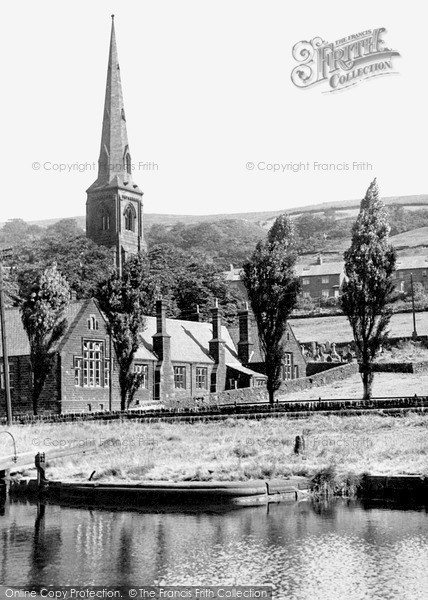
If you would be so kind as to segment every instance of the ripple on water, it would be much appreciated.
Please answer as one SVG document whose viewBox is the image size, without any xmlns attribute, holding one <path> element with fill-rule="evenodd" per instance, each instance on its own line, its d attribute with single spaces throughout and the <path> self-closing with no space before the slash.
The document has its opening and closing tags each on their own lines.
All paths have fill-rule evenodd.
<svg viewBox="0 0 428 600">
<path fill-rule="evenodd" d="M 224 514 L 152 514 L 66 509 L 47 506 L 44 522 L 38 521 L 35 506 L 13 504 L 0 520 L 0 540 L 3 546 L 1 583 L 15 584 L 42 583 L 47 584 L 144 585 L 272 585 L 278 598 L 290 600 L 365 600 L 428 599 L 428 516 L 425 512 L 371 509 L 337 503 L 324 511 L 309 505 L 278 506 L 268 511 L 262 508 L 235 511 Z"/>
</svg>

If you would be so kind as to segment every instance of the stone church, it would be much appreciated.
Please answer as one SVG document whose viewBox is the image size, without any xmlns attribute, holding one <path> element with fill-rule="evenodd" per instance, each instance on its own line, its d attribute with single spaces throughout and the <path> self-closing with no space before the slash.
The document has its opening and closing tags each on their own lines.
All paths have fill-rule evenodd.
<svg viewBox="0 0 428 600">
<path fill-rule="evenodd" d="M 86 217 L 86 228 L 87 236 L 96 243 L 113 249 L 116 265 L 119 270 L 128 255 L 145 249 L 143 230 L 143 192 L 133 180 L 131 155 L 128 140 L 126 119 L 123 98 L 114 23 L 114 16 L 112 16 L 111 34 L 100 151 L 98 162 L 98 178 L 87 190 Z"/>
</svg>

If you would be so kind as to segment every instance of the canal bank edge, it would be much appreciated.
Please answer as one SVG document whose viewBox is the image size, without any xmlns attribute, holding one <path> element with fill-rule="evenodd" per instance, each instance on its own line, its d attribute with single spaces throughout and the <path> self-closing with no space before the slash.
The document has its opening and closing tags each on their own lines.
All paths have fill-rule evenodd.
<svg viewBox="0 0 428 600">
<path fill-rule="evenodd" d="M 323 494 L 319 486 L 318 493 L 314 493 L 314 478 L 295 476 L 288 479 L 237 481 L 188 481 L 184 482 L 152 481 L 133 483 L 67 482 L 48 482 L 39 486 L 36 479 L 26 478 L 10 481 L 9 492 L 12 497 L 42 497 L 52 501 L 78 500 L 92 503 L 108 505 L 131 501 L 133 505 L 174 504 L 192 503 L 243 506 L 265 505 L 270 503 L 289 502 L 325 495 L 354 496 L 369 500 L 384 499 L 402 501 L 418 501 L 426 503 L 428 499 L 428 477 L 410 475 L 388 476 L 363 474 L 355 477 L 354 486 L 343 485 L 341 489 L 328 484 L 327 478 Z"/>
<path fill-rule="evenodd" d="M 229 504 L 240 506 L 253 506 L 272 503 L 294 501 L 308 497 L 312 481 L 308 478 L 295 476 L 289 479 L 239 481 L 235 482 L 225 481 L 191 481 L 183 482 L 153 481 L 137 483 L 63 482 L 48 482 L 39 486 L 36 479 L 24 478 L 10 482 L 9 492 L 11 496 L 38 497 L 44 497 L 50 500 L 84 500 L 88 502 L 104 503 L 108 504 L 112 502 L 129 501 L 143 505 L 150 505 L 162 503 L 187 502 Z"/>
</svg>

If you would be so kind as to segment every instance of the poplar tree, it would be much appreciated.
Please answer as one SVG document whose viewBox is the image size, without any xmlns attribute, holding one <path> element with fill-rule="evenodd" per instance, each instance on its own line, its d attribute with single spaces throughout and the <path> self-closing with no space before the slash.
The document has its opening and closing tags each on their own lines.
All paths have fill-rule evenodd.
<svg viewBox="0 0 428 600">
<path fill-rule="evenodd" d="M 38 414 L 38 401 L 47 378 L 55 362 L 55 347 L 64 334 L 67 326 L 67 321 L 65 317 L 65 312 L 70 300 L 69 286 L 66 280 L 59 272 L 55 264 L 38 274 L 30 287 L 25 287 L 21 289 L 22 298 L 20 307 L 22 323 L 29 339 L 30 349 L 30 362 L 32 374 L 32 398 L 34 415 Z"/>
<path fill-rule="evenodd" d="M 394 288 L 392 277 L 395 269 L 396 253 L 389 240 L 389 232 L 388 213 L 379 195 L 376 178 L 370 185 L 364 198 L 361 202 L 359 214 L 352 230 L 352 239 L 350 248 L 344 253 L 346 278 L 341 299 L 342 309 L 348 318 L 353 332 L 364 390 L 363 400 L 368 400 L 372 397 L 373 371 L 373 363 L 377 353 L 388 334 L 387 329 L 392 313 L 389 303 Z"/>
<path fill-rule="evenodd" d="M 284 358 L 284 346 L 283 339 L 287 325 L 287 320 L 297 302 L 297 295 L 300 289 L 299 280 L 295 272 L 295 265 L 297 258 L 294 236 L 293 225 L 289 217 L 285 214 L 279 216 L 270 230 L 267 239 L 258 243 L 251 257 L 243 266 L 243 280 L 247 290 L 250 303 L 257 324 L 259 339 L 265 358 L 265 370 L 267 377 L 267 386 L 270 404 L 274 402 L 274 394 L 279 389 L 282 379 L 281 374 Z"/>
<path fill-rule="evenodd" d="M 111 336 L 119 369 L 118 373 L 121 399 L 121 410 L 126 410 L 131 403 L 136 392 L 141 384 L 143 374 L 133 371 L 133 363 L 136 352 L 141 342 L 140 333 L 144 331 L 146 324 L 145 315 L 149 306 L 153 303 L 153 297 L 155 290 L 150 277 L 148 261 L 142 254 L 130 256 L 124 264 L 121 275 L 117 270 L 99 286 L 96 297 L 100 308 L 106 317 L 108 331 Z"/>
</svg>

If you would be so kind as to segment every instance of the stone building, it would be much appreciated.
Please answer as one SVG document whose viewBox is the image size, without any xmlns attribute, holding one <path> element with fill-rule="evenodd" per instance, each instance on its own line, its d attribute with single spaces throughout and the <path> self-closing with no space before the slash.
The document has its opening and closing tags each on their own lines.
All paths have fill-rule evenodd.
<svg viewBox="0 0 428 600">
<path fill-rule="evenodd" d="M 345 278 L 344 265 L 343 261 L 329 262 L 324 261 L 322 255 L 318 255 L 316 264 L 306 265 L 300 264 L 296 265 L 296 271 L 300 280 L 303 297 L 310 299 L 319 299 L 338 298 Z"/>
<path fill-rule="evenodd" d="M 396 264 L 396 270 L 393 276 L 395 288 L 398 292 L 409 293 L 411 290 L 411 275 L 413 279 L 413 284 L 419 283 L 423 285 L 424 289 L 428 292 L 428 256 L 424 255 L 418 255 L 414 256 L 398 256 Z"/>
<path fill-rule="evenodd" d="M 156 308 L 156 317 L 146 317 L 145 327 L 141 333 L 141 344 L 135 356 L 133 367 L 136 371 L 143 373 L 142 383 L 135 396 L 131 409 L 153 404 L 176 406 L 180 404 L 180 399 L 202 397 L 212 392 L 219 392 L 229 389 L 265 385 L 266 376 L 241 364 L 236 347 L 226 327 L 222 325 L 219 307 L 212 307 L 212 323 L 167 319 L 165 315 L 165 304 L 159 299 Z M 118 367 L 104 318 L 95 301 L 91 299 L 83 301 L 73 301 L 66 311 L 67 331 L 55 350 L 55 364 L 47 380 L 39 401 L 40 413 L 94 412 L 120 409 L 120 393 L 118 379 Z M 8 333 L 11 398 L 14 415 L 32 412 L 30 356 L 29 342 L 18 309 L 7 309 L 6 314 L 6 325 Z M 5 384 L 2 368 L 0 374 L 0 417 L 5 407 Z M 0 343 L 0 359 L 3 353 Z"/>
<path fill-rule="evenodd" d="M 240 362 L 247 367 L 261 373 L 265 373 L 265 360 L 263 350 L 260 345 L 257 326 L 254 321 L 246 303 L 239 313 L 239 328 L 230 328 L 230 333 L 234 343 L 238 350 L 238 357 Z M 306 361 L 299 343 L 297 340 L 289 323 L 287 323 L 287 327 L 283 339 L 284 351 L 285 353 L 282 368 L 282 379 L 287 380 L 296 379 L 302 377 L 306 377 Z"/>
<path fill-rule="evenodd" d="M 86 235 L 94 242 L 112 249 L 116 266 L 119 270 L 129 254 L 136 253 L 145 248 L 143 232 L 143 192 L 133 180 L 131 155 L 128 140 L 127 131 L 113 16 L 112 23 L 103 119 L 100 152 L 98 162 L 98 175 L 96 181 L 87 189 L 86 218 Z"/>
<path fill-rule="evenodd" d="M 318 255 L 316 263 L 308 265 L 300 263 L 296 263 L 296 273 L 300 279 L 302 293 L 304 298 L 313 299 L 317 299 L 338 298 L 345 278 L 344 265 L 343 261 L 329 262 L 324 261 L 322 255 Z M 241 296 L 244 301 L 248 300 L 247 293 L 241 277 L 241 269 L 235 267 L 230 264 L 230 269 L 224 272 L 225 278 L 229 286 L 237 291 Z"/>
</svg>

